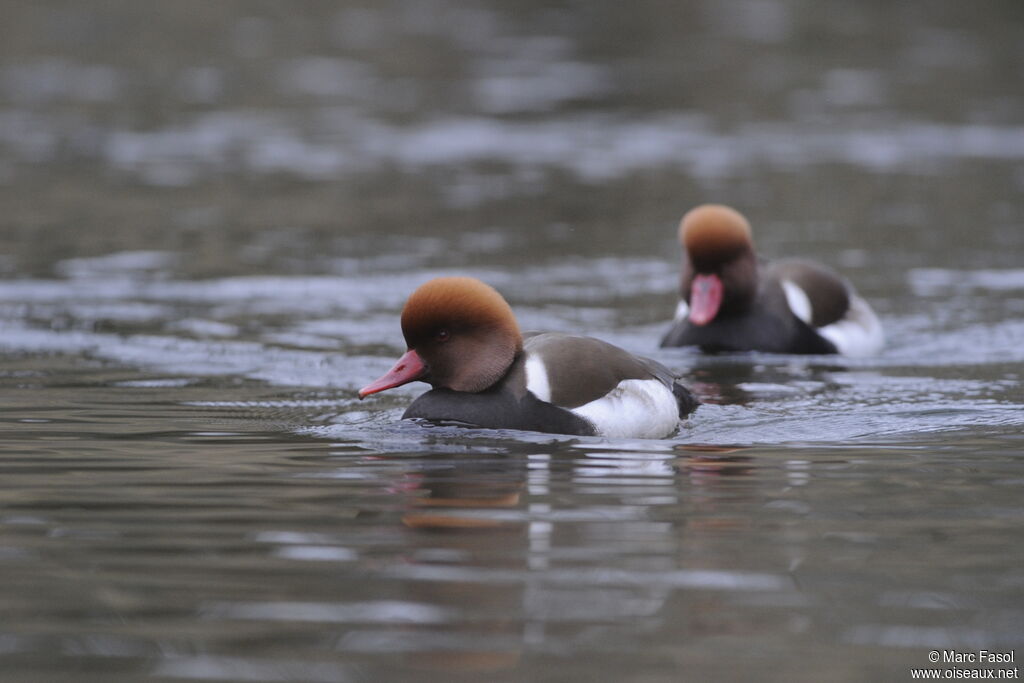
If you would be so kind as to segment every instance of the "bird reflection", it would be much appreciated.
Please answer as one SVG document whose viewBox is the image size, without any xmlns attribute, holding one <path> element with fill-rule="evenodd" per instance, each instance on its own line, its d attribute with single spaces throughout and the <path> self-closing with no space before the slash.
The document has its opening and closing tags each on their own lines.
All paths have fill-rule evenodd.
<svg viewBox="0 0 1024 683">
<path fill-rule="evenodd" d="M 848 370 L 846 366 L 836 363 L 807 363 L 803 357 L 786 362 L 777 357 L 768 359 L 756 354 L 734 354 L 726 356 L 698 357 L 684 374 L 694 392 L 703 403 L 722 405 L 747 405 L 774 394 L 806 393 L 809 386 L 824 390 L 838 387 L 832 374 Z"/>
<path fill-rule="evenodd" d="M 521 666 L 523 655 L 538 648 L 567 647 L 600 624 L 601 631 L 625 646 L 642 643 L 646 633 L 656 633 L 671 614 L 667 607 L 683 595 L 700 608 L 689 616 L 712 630 L 720 610 L 727 609 L 729 591 L 720 594 L 719 576 L 744 591 L 744 575 L 722 567 L 737 566 L 729 539 L 733 531 L 750 527 L 751 520 L 733 514 L 736 501 L 753 496 L 747 487 L 728 484 L 757 471 L 757 464 L 741 448 L 664 442 L 635 442 L 635 449 L 611 450 L 616 444 L 594 440 L 542 442 L 449 431 L 431 432 L 440 452 L 412 457 L 395 493 L 403 497 L 400 521 L 407 535 L 404 563 L 384 569 L 384 575 L 399 583 L 406 598 L 418 604 L 435 605 L 461 615 L 449 623 L 407 630 L 401 642 L 405 664 L 434 672 L 497 672 Z"/>
<path fill-rule="evenodd" d="M 526 466 L 520 459 L 511 458 L 507 461 L 474 454 L 453 456 L 447 453 L 439 457 L 449 466 L 436 469 L 429 469 L 418 474 L 416 494 L 409 499 L 410 509 L 402 515 L 402 523 L 411 528 L 438 531 L 456 529 L 493 529 L 521 523 L 521 520 L 510 520 L 487 511 L 518 508 L 525 481 Z"/>
</svg>

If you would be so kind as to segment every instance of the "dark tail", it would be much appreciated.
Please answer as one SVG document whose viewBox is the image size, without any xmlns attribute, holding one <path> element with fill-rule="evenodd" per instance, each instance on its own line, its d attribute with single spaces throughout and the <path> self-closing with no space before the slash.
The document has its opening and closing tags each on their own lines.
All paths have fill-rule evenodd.
<svg viewBox="0 0 1024 683">
<path fill-rule="evenodd" d="M 700 404 L 696 397 L 684 386 L 677 381 L 672 383 L 672 390 L 677 402 L 680 418 L 684 418 L 695 410 Z"/>
</svg>

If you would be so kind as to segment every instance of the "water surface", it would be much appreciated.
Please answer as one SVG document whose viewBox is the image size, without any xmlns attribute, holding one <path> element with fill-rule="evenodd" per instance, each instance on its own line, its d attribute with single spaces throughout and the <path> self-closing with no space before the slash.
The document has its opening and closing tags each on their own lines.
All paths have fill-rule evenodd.
<svg viewBox="0 0 1024 683">
<path fill-rule="evenodd" d="M 1024 497 L 1024 265 L 1024 17 L 1013 1 L 977 8 L 949 1 L 918 8 L 758 0 L 688 3 L 401 2 L 279 5 L 232 2 L 41 4 L 5 0 L 0 28 L 0 461 L 1 664 L 5 681 L 704 680 L 907 680 L 931 650 L 1017 650 L 1024 639 Z M 355 390 L 383 372 L 404 349 L 397 319 L 406 296 L 421 283 L 440 274 L 476 275 L 505 293 L 524 327 L 590 334 L 658 359 L 680 374 L 705 403 L 669 440 L 611 440 L 417 425 L 398 418 L 423 386 L 406 386 L 359 402 Z M 655 348 L 674 307 L 678 262 L 675 221 L 701 201 L 727 201 L 750 215 L 762 254 L 811 256 L 841 269 L 882 316 L 888 346 L 875 358 L 708 355 Z"/>
</svg>

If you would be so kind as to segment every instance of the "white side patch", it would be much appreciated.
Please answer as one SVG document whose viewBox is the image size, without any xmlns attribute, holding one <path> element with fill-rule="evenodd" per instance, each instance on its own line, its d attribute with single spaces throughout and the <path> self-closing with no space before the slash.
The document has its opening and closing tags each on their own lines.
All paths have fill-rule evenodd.
<svg viewBox="0 0 1024 683">
<path fill-rule="evenodd" d="M 573 409 L 571 411 L 592 423 L 600 436 L 612 438 L 662 438 L 675 432 L 679 423 L 678 405 L 672 391 L 660 381 L 655 379 L 628 379 L 622 381 L 610 392 L 601 398 Z"/>
<path fill-rule="evenodd" d="M 865 356 L 873 354 L 880 350 L 884 344 L 884 336 L 880 322 L 866 301 L 857 296 L 851 296 L 850 308 L 841 320 L 816 330 L 820 335 L 833 343 L 840 354 L 850 356 Z"/>
<path fill-rule="evenodd" d="M 781 282 L 789 308 L 799 319 L 810 325 L 812 318 L 812 307 L 809 298 L 804 290 L 796 284 L 788 280 L 783 279 Z"/>
<path fill-rule="evenodd" d="M 525 363 L 526 385 L 526 389 L 541 401 L 550 402 L 551 398 L 551 393 L 548 375 L 543 359 L 538 355 L 528 353 Z"/>
<path fill-rule="evenodd" d="M 687 319 L 689 314 L 689 307 L 686 301 L 682 299 L 680 299 L 677 305 L 673 320 L 676 321 L 681 321 Z"/>
</svg>

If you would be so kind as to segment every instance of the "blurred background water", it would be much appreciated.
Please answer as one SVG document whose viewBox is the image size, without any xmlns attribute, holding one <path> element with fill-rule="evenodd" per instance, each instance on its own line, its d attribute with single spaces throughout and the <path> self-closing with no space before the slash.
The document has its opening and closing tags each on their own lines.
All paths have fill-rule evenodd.
<svg viewBox="0 0 1024 683">
<path fill-rule="evenodd" d="M 0 591 L 0 666 L 4 681 L 697 680 L 905 680 L 933 648 L 1009 650 L 1024 642 L 1024 438 L 1024 202 L 1024 6 L 1015 0 L 979 4 L 756 0 L 589 2 L 399 0 L 367 2 L 0 2 Z M 402 424 L 397 417 L 422 384 L 359 403 L 354 391 L 387 368 L 403 347 L 397 317 L 406 296 L 432 275 L 476 274 L 506 294 L 524 327 L 594 334 L 670 365 L 706 402 L 672 440 L 619 442 Z M 882 316 L 888 348 L 875 359 L 715 356 L 655 348 L 674 307 L 679 257 L 674 228 L 683 211 L 705 201 L 729 202 L 750 216 L 762 254 L 811 256 L 841 269 Z"/>
</svg>

